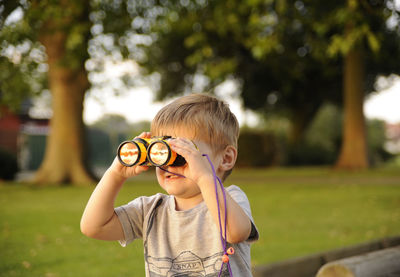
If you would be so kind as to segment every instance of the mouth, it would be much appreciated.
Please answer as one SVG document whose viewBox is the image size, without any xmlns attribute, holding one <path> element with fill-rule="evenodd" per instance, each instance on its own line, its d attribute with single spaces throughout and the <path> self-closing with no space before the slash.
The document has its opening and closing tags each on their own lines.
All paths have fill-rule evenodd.
<svg viewBox="0 0 400 277">
<path fill-rule="evenodd" d="M 167 171 L 169 172 L 166 172 L 165 178 L 170 180 L 173 179 L 185 178 L 186 177 L 178 173 Z"/>
<path fill-rule="evenodd" d="M 172 179 L 185 178 L 185 176 L 181 174 L 174 172 L 168 170 L 168 169 L 161 167 L 158 168 L 163 171 L 164 178 L 167 179 Z"/>
</svg>

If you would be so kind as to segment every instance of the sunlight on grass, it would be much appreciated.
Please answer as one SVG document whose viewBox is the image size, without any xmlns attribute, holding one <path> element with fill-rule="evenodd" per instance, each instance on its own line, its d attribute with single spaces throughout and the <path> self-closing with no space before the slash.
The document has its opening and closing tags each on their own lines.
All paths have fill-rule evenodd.
<svg viewBox="0 0 400 277">
<path fill-rule="evenodd" d="M 335 172 L 325 168 L 306 168 L 300 169 L 248 170 L 236 170 L 226 183 L 239 185 L 247 194 L 251 204 L 254 218 L 260 232 L 260 240 L 252 245 L 252 259 L 253 265 L 263 264 L 296 256 L 309 254 L 371 240 L 400 234 L 400 173 L 396 170 L 375 170 L 351 173 Z M 76 276 L 144 276 L 144 266 L 142 241 L 138 241 L 125 248 L 120 247 L 118 243 L 98 241 L 87 238 L 80 233 L 79 226 L 80 217 L 87 201 L 94 187 L 55 187 L 35 188 L 13 183 L 0 185 L 0 276 L 43 276 L 47 277 Z M 153 176 L 145 175 L 135 182 L 131 181 L 125 185 L 117 199 L 117 205 L 125 203 L 139 195 L 150 195 L 160 191 Z"/>
</svg>

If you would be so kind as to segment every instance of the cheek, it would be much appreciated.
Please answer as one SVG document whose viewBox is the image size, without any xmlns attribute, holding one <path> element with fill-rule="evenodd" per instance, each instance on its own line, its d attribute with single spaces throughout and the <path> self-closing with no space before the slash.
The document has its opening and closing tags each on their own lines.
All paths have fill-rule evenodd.
<svg viewBox="0 0 400 277">
<path fill-rule="evenodd" d="M 206 149 L 209 151 L 205 151 L 201 153 L 203 154 L 207 154 L 210 160 L 213 164 L 213 165 L 217 165 L 220 161 L 220 156 L 218 155 L 214 155 L 216 154 L 211 151 L 212 150 Z M 207 165 L 209 163 L 207 157 L 202 157 L 207 161 Z"/>
<path fill-rule="evenodd" d="M 156 170 L 156 176 L 159 183 L 164 179 L 163 176 L 163 171 L 157 167 Z"/>
<path fill-rule="evenodd" d="M 198 151 L 203 155 L 203 154 L 207 154 L 207 155 L 212 161 L 214 158 L 214 156 L 212 152 L 208 147 L 203 147 L 205 146 L 201 145 L 198 147 Z"/>
</svg>

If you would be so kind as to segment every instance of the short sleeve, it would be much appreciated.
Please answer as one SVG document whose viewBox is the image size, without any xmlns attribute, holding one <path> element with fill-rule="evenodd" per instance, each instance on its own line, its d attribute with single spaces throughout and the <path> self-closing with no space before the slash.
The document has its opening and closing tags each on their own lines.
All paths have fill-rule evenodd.
<svg viewBox="0 0 400 277">
<path fill-rule="evenodd" d="M 115 208 L 114 210 L 118 217 L 122 226 L 124 234 L 124 240 L 118 242 L 124 247 L 136 239 L 143 238 L 144 228 L 146 228 L 146 219 L 157 206 L 161 203 L 159 200 L 165 197 L 165 194 L 158 193 L 149 197 L 143 196 L 137 198 L 125 205 Z"/>
<path fill-rule="evenodd" d="M 251 232 L 249 237 L 246 242 L 253 242 L 259 239 L 259 233 L 257 228 L 254 222 L 252 215 L 249 201 L 246 195 L 238 186 L 233 185 L 226 188 L 227 191 L 230 195 L 238 204 L 244 211 L 249 218 L 251 222 Z"/>
<path fill-rule="evenodd" d="M 142 237 L 143 231 L 144 212 L 143 205 L 143 201 L 142 197 L 137 198 L 125 205 L 115 208 L 115 211 L 122 226 L 124 234 L 124 240 L 118 242 L 124 247 L 136 239 Z"/>
</svg>

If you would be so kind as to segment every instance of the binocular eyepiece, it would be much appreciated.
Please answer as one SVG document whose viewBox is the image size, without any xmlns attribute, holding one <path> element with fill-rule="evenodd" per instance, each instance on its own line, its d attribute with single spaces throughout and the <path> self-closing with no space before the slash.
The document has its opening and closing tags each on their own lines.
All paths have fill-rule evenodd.
<svg viewBox="0 0 400 277">
<path fill-rule="evenodd" d="M 130 141 L 125 141 L 120 144 L 117 151 L 117 156 L 120 162 L 125 166 L 131 167 L 135 165 L 154 166 L 181 166 L 185 164 L 186 160 L 181 156 L 172 150 L 168 142 L 172 138 L 169 136 L 162 136 L 164 137 L 142 138 L 136 138 Z"/>
</svg>

